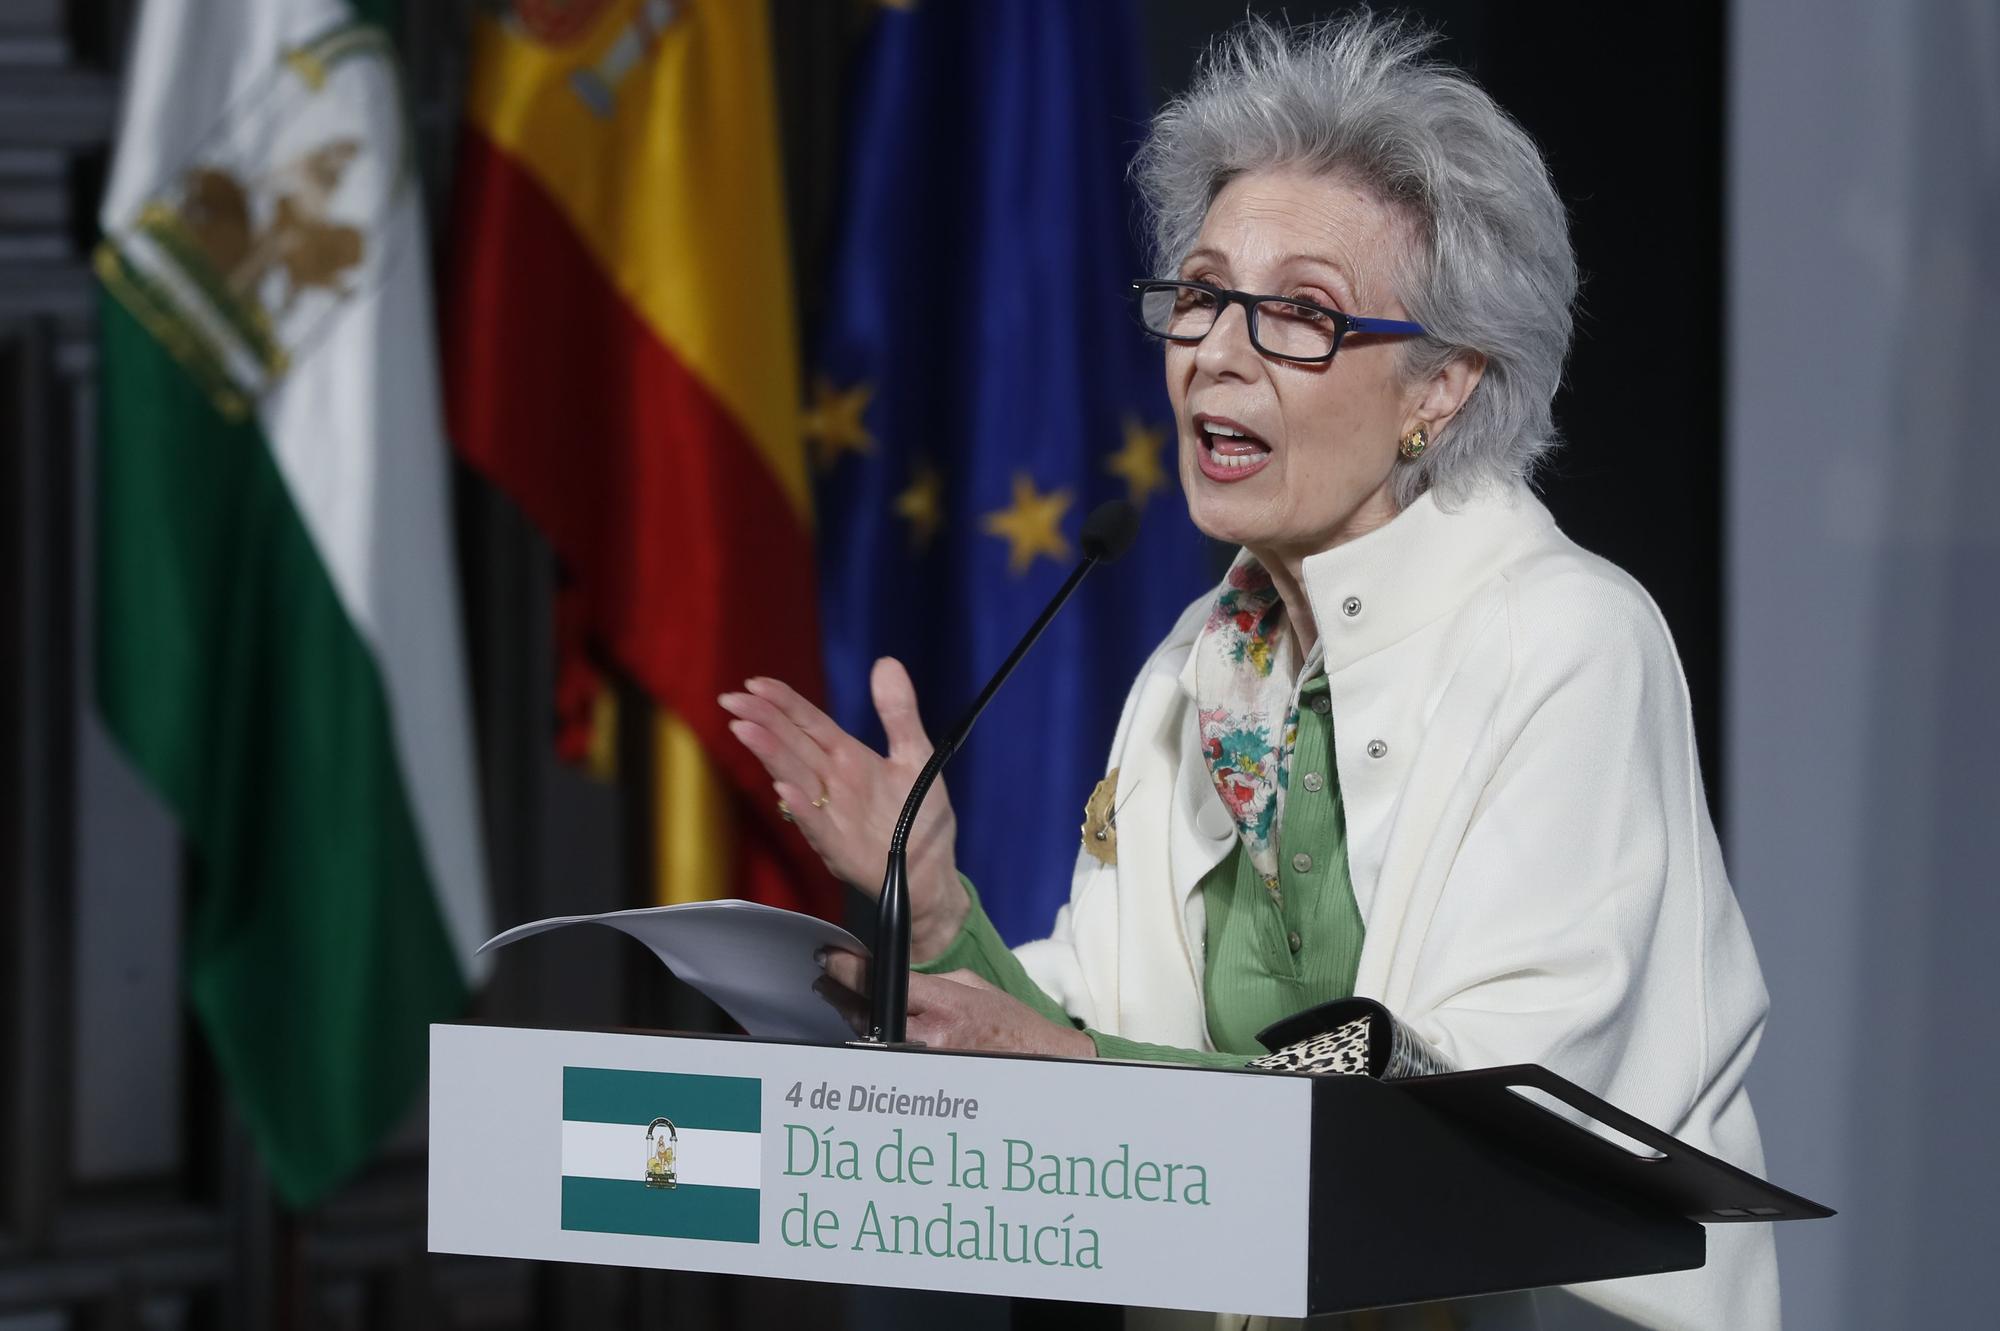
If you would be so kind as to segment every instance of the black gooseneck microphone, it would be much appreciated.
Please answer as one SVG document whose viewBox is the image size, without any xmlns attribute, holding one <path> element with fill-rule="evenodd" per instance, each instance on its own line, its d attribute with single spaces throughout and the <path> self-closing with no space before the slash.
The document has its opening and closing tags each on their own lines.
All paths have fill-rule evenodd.
<svg viewBox="0 0 2000 1331">
<path fill-rule="evenodd" d="M 1138 511 L 1126 501 L 1112 500 L 1097 507 L 1085 521 L 1081 535 L 1083 558 L 973 703 L 964 718 L 935 749 L 912 786 L 893 832 L 879 903 L 876 945 L 870 969 L 872 999 L 870 1032 L 864 1043 L 882 1045 L 906 1044 L 910 934 L 907 874 L 907 845 L 917 813 L 945 763 L 958 751 L 986 706 L 1091 569 L 1124 555 L 1138 535 Z"/>
</svg>

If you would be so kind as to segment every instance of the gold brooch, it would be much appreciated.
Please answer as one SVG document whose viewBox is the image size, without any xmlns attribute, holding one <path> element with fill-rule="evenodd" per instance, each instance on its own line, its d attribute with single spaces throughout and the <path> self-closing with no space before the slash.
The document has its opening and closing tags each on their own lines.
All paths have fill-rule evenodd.
<svg viewBox="0 0 2000 1331">
<path fill-rule="evenodd" d="M 1102 864 L 1115 865 L 1117 856 L 1115 799 L 1117 787 L 1118 769 L 1114 769 L 1095 786 L 1086 804 L 1085 817 L 1081 830 L 1083 849 Z"/>
</svg>

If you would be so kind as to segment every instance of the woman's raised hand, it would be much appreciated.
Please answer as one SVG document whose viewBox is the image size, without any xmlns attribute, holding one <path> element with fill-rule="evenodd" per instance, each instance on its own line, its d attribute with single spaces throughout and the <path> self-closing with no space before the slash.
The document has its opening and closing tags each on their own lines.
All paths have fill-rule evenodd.
<svg viewBox="0 0 2000 1331">
<path fill-rule="evenodd" d="M 833 874 L 872 896 L 878 894 L 892 832 L 911 786 L 934 749 L 921 723 L 913 685 L 902 663 L 887 657 L 874 663 L 870 689 L 887 738 L 888 755 L 879 754 L 849 735 L 819 709 L 781 681 L 761 677 L 746 681 L 744 692 L 723 694 L 718 701 L 734 718 L 729 729 L 762 764 L 772 778 L 775 794 Z M 945 951 L 971 907 L 955 868 L 955 818 L 941 779 L 932 788 L 913 827 L 908 849 L 912 958 L 920 963 Z"/>
</svg>

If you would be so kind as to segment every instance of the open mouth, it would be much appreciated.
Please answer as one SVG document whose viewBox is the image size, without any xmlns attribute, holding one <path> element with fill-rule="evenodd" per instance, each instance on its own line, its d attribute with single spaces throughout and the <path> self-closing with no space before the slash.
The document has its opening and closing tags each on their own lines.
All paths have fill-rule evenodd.
<svg viewBox="0 0 2000 1331">
<path fill-rule="evenodd" d="M 1225 418 L 1203 414 L 1195 416 L 1195 423 L 1200 434 L 1199 464 L 1203 472 L 1212 479 L 1227 481 L 1244 479 L 1265 466 L 1273 453 L 1270 447 L 1240 424 Z"/>
</svg>

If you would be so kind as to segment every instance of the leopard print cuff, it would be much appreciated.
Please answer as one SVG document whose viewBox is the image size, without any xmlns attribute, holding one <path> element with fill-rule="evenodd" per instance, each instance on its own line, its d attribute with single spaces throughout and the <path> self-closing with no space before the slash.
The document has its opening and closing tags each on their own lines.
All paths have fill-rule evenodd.
<svg viewBox="0 0 2000 1331">
<path fill-rule="evenodd" d="M 1439 1052 L 1373 1000 L 1354 998 L 1330 1002 L 1294 1015 L 1260 1033 L 1259 1039 L 1274 1051 L 1251 1061 L 1249 1066 L 1317 1075 L 1364 1075 L 1389 1080 L 1448 1072 L 1454 1069 Z"/>
<path fill-rule="evenodd" d="M 1370 1018 L 1363 1016 L 1351 1020 L 1332 1030 L 1286 1046 L 1251 1061 L 1253 1067 L 1321 1075 L 1370 1075 Z"/>
</svg>

